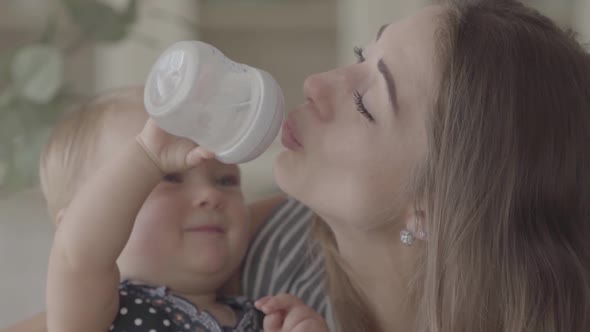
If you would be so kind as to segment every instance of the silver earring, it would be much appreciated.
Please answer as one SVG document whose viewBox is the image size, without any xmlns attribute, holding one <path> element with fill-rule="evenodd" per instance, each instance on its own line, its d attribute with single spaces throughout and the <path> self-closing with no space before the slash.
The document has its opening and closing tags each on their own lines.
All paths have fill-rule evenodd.
<svg viewBox="0 0 590 332">
<path fill-rule="evenodd" d="M 400 239 L 403 245 L 408 246 L 408 247 L 413 245 L 415 238 L 415 237 L 411 231 L 406 229 L 405 229 L 400 232 Z"/>
</svg>

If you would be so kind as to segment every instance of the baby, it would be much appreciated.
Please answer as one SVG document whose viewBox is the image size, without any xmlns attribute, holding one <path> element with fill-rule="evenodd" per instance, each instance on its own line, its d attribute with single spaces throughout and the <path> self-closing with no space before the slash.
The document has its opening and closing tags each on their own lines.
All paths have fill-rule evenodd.
<svg viewBox="0 0 590 332">
<path fill-rule="evenodd" d="M 198 147 L 190 141 L 168 135 L 149 121 L 143 108 L 141 88 L 116 91 L 97 99 L 79 111 L 69 114 L 56 127 L 43 153 L 41 164 L 42 187 L 56 230 L 50 257 L 47 287 L 47 330 L 56 332 L 81 331 L 257 331 L 262 330 L 262 314 L 244 297 L 219 297 L 218 290 L 236 272 L 247 249 L 250 237 L 249 214 L 241 192 L 238 166 L 223 164 L 212 158 L 213 154 Z"/>
</svg>

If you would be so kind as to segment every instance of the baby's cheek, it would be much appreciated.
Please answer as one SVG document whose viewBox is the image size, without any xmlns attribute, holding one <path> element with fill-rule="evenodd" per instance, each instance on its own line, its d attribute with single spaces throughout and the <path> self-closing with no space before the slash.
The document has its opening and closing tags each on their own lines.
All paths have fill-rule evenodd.
<svg viewBox="0 0 590 332">
<path fill-rule="evenodd" d="M 166 222 L 166 216 L 158 213 L 158 211 L 151 210 L 153 211 L 146 210 L 141 212 L 136 221 L 128 245 L 135 255 L 143 255 L 148 256 L 153 259 L 162 255 L 170 241 L 168 239 L 174 236 L 174 231 L 169 223 Z"/>
<path fill-rule="evenodd" d="M 158 237 L 157 230 L 142 229 L 134 229 L 131 236 L 118 260 L 118 264 L 121 271 L 121 274 L 124 279 L 132 278 L 131 279 L 139 278 L 146 281 L 146 276 L 150 276 L 157 279 L 158 271 L 163 271 L 167 269 L 168 259 L 166 253 L 165 246 Z"/>
<path fill-rule="evenodd" d="M 125 251 L 130 254 L 138 258 L 144 256 L 144 257 L 153 258 L 158 255 L 160 245 L 158 239 L 156 231 L 148 228 L 138 227 L 136 225 L 126 246 Z"/>
<path fill-rule="evenodd" d="M 248 227 L 243 227 L 239 229 L 233 229 L 233 231 L 228 234 L 229 246 L 232 250 L 239 260 L 241 260 L 245 254 L 248 248 L 251 239 L 249 234 L 250 232 Z"/>
</svg>

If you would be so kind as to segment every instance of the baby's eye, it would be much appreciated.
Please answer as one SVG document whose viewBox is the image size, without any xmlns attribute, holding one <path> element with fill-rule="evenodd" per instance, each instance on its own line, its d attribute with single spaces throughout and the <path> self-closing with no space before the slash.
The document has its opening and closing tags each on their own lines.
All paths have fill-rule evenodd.
<svg viewBox="0 0 590 332">
<path fill-rule="evenodd" d="M 216 181 L 219 185 L 224 186 L 231 186 L 229 187 L 235 186 L 239 186 L 240 184 L 240 178 L 234 175 L 227 175 L 219 178 Z"/>
<path fill-rule="evenodd" d="M 165 182 L 176 183 L 182 183 L 182 176 L 179 174 L 166 174 L 168 175 L 164 175 L 163 179 Z"/>
</svg>

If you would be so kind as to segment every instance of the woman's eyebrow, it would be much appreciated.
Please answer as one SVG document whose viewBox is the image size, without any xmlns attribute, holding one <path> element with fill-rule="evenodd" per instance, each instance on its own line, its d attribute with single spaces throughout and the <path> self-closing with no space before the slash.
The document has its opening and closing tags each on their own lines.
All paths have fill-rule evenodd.
<svg viewBox="0 0 590 332">
<path fill-rule="evenodd" d="M 379 30 L 377 34 L 376 41 L 378 41 L 381 36 L 386 28 L 390 25 L 388 24 L 384 24 Z"/>
<path fill-rule="evenodd" d="M 379 71 L 383 76 L 385 80 L 391 104 L 393 108 L 394 114 L 397 113 L 398 106 L 396 93 L 395 84 L 392 73 L 391 72 L 382 59 L 379 59 L 377 66 Z"/>
</svg>

